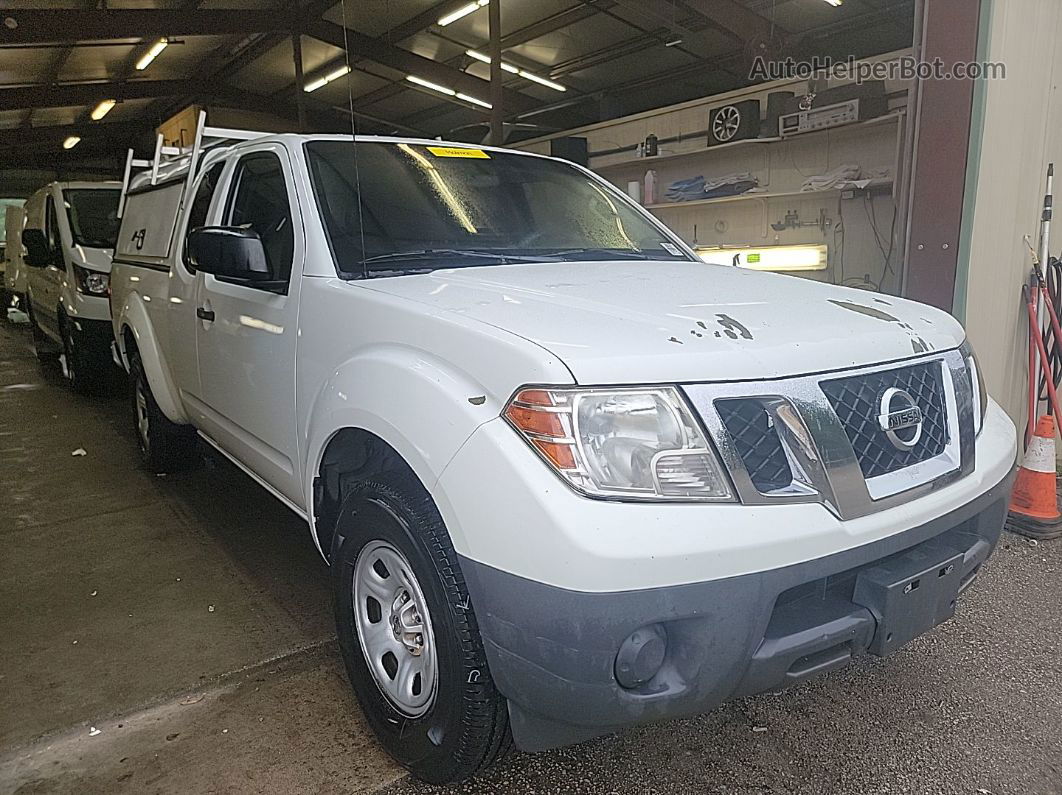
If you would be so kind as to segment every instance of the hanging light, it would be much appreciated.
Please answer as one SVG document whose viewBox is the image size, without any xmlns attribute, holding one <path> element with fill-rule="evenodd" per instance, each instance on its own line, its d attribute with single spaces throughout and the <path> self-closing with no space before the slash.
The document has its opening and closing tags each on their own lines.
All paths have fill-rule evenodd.
<svg viewBox="0 0 1062 795">
<path fill-rule="evenodd" d="M 475 0 L 439 18 L 437 24 L 441 26 L 446 26 L 489 4 L 489 0 Z"/>
<path fill-rule="evenodd" d="M 168 45 L 167 39 L 163 38 L 158 40 L 140 60 L 135 65 L 136 70 L 142 71 L 148 67 L 155 59 Z"/>
<path fill-rule="evenodd" d="M 73 135 L 68 137 L 63 141 L 62 145 L 63 149 L 69 150 L 77 146 L 81 139 L 79 136 Z"/>
<path fill-rule="evenodd" d="M 304 91 L 308 93 L 316 90 L 350 73 L 352 68 L 345 65 L 327 74 L 308 83 L 304 87 Z"/>
<path fill-rule="evenodd" d="M 92 120 L 99 120 L 105 117 L 113 108 L 116 104 L 116 100 L 112 99 L 108 99 L 100 102 L 92 111 L 90 115 Z"/>
<path fill-rule="evenodd" d="M 518 75 L 528 80 L 558 91 L 566 91 L 566 87 L 555 82 L 514 66 L 503 61 L 500 66 L 504 71 Z M 466 51 L 466 55 L 486 64 L 490 64 L 492 60 L 490 56 L 478 51 L 470 49 Z"/>
</svg>

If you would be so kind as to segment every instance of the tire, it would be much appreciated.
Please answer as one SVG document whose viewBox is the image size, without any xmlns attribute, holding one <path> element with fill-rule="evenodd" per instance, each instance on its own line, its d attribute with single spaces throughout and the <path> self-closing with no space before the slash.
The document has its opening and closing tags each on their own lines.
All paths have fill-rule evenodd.
<svg viewBox="0 0 1062 795">
<path fill-rule="evenodd" d="M 133 428 L 144 465 L 153 473 L 162 474 L 177 471 L 187 464 L 192 457 L 196 440 L 194 430 L 189 426 L 178 425 L 167 418 L 155 400 L 138 355 L 134 352 L 130 354 L 130 389 L 133 414 Z"/>
<path fill-rule="evenodd" d="M 65 361 L 65 375 L 71 387 L 80 394 L 93 394 L 99 392 L 109 371 L 109 360 L 105 360 L 99 353 L 87 347 L 83 338 L 66 318 L 61 316 L 60 323 L 63 354 Z"/>
<path fill-rule="evenodd" d="M 53 362 L 58 359 L 60 351 L 51 339 L 46 336 L 37 323 L 35 316 L 33 312 L 31 303 L 27 300 L 27 313 L 29 318 L 30 328 L 34 351 L 36 358 L 42 362 Z"/>
<path fill-rule="evenodd" d="M 451 540 L 434 502 L 411 471 L 391 471 L 358 483 L 343 483 L 348 493 L 339 513 L 338 532 L 343 537 L 332 561 L 337 632 L 348 675 L 370 725 L 389 754 L 419 779 L 436 785 L 464 780 L 505 755 L 512 747 L 506 699 L 497 692 L 489 671 L 476 619 Z M 429 655 L 434 655 L 435 678 L 431 699 L 425 699 L 427 676 L 421 678 L 419 696 L 414 676 L 412 694 L 398 687 L 402 665 L 416 667 L 425 675 L 431 668 Z M 401 614 L 411 615 L 422 634 L 397 633 L 403 626 Z M 383 632 L 373 633 L 373 586 L 380 595 L 377 624 Z M 388 645 L 399 653 L 390 667 L 382 650 Z M 383 578 L 375 563 L 383 561 L 387 576 Z M 401 703 L 391 694 L 398 689 L 406 703 Z M 412 651 L 420 636 L 420 655 Z M 385 603 L 391 594 L 397 594 L 390 607 Z M 403 590 L 410 600 L 400 602 Z M 355 604 L 365 609 L 356 615 Z"/>
</svg>

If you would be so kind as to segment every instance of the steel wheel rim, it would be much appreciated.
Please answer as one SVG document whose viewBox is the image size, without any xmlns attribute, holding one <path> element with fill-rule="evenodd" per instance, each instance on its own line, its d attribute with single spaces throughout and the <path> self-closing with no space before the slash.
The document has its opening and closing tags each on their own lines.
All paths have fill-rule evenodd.
<svg viewBox="0 0 1062 795">
<path fill-rule="evenodd" d="M 409 563 L 399 550 L 386 541 L 374 540 L 363 548 L 354 564 L 353 595 L 354 622 L 364 659 L 380 692 L 399 713 L 411 718 L 420 717 L 430 710 L 435 698 L 438 675 L 437 652 L 427 602 Z"/>
<path fill-rule="evenodd" d="M 149 442 L 149 419 L 147 407 L 147 398 L 142 381 L 138 379 L 136 384 L 135 393 L 135 400 L 136 422 L 139 439 L 142 449 L 147 450 Z"/>
</svg>

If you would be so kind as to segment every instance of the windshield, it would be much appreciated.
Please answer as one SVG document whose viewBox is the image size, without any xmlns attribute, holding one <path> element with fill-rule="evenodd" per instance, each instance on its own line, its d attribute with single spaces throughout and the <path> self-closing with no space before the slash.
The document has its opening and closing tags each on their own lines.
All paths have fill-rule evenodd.
<svg viewBox="0 0 1062 795">
<path fill-rule="evenodd" d="M 306 146 L 315 193 L 340 272 L 350 275 L 398 275 L 444 267 L 506 264 L 516 262 L 600 259 L 691 259 L 670 238 L 612 191 L 576 168 L 555 160 L 462 147 L 423 144 L 357 143 L 357 157 L 350 141 L 313 141 Z"/>
<path fill-rule="evenodd" d="M 120 193 L 118 189 L 70 189 L 62 191 L 74 244 L 95 248 L 114 248 L 117 238 L 119 222 L 117 215 Z"/>
</svg>

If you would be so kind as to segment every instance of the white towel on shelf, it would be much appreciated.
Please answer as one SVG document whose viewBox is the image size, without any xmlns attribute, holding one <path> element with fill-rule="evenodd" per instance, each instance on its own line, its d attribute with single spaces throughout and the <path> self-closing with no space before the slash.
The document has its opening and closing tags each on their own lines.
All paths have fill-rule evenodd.
<svg viewBox="0 0 1062 795">
<path fill-rule="evenodd" d="M 819 191 L 832 189 L 844 184 L 853 182 L 859 179 L 861 175 L 861 167 L 853 164 L 843 164 L 823 174 L 810 177 L 806 179 L 801 187 L 801 191 Z"/>
</svg>

